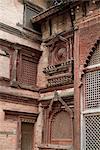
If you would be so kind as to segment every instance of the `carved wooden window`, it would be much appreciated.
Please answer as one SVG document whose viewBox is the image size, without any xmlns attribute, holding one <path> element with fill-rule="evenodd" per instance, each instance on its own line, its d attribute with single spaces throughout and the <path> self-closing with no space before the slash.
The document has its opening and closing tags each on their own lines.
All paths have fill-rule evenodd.
<svg viewBox="0 0 100 150">
<path fill-rule="evenodd" d="M 0 75 L 1 77 L 10 78 L 10 57 L 8 53 L 7 54 L 7 49 L 3 47 L 4 48 L 0 47 Z"/>
<path fill-rule="evenodd" d="M 68 143 L 66 144 L 71 144 L 72 140 L 72 129 L 71 118 L 68 112 L 64 111 L 62 111 L 58 113 L 53 116 L 53 119 L 51 125 L 51 143 L 60 144 L 64 144 Z"/>
<path fill-rule="evenodd" d="M 21 150 L 33 150 L 33 137 L 34 127 L 32 123 L 30 123 L 22 122 L 21 127 Z"/>
<path fill-rule="evenodd" d="M 20 71 L 19 82 L 24 85 L 29 86 L 35 86 L 36 85 L 36 81 L 37 69 L 37 64 L 34 60 L 32 56 L 22 54 L 21 57 L 20 64 L 21 62 L 20 67 Z"/>
<path fill-rule="evenodd" d="M 81 137 L 82 141 L 81 150 L 99 150 L 100 148 L 100 66 L 100 43 L 98 43 L 97 48 L 94 52 L 86 69 L 86 73 L 83 79 L 84 83 L 83 91 L 82 108 L 82 126 L 82 132 Z"/>
</svg>

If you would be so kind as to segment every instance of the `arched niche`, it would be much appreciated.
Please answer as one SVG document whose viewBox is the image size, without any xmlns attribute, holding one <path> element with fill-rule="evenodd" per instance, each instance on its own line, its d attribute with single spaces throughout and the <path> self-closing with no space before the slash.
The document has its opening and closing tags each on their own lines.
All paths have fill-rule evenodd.
<svg viewBox="0 0 100 150">
<path fill-rule="evenodd" d="M 50 105 L 49 106 L 49 116 L 48 133 L 48 137 L 49 141 L 47 141 L 51 144 L 64 145 L 72 145 L 73 141 L 73 113 L 71 109 L 67 104 L 59 95 L 55 90 L 54 98 L 51 101 Z M 58 107 L 57 105 L 58 103 Z"/>
<path fill-rule="evenodd" d="M 50 142 L 53 144 L 62 144 L 66 145 L 64 144 L 70 144 L 68 145 L 72 144 L 72 132 L 73 134 L 72 120 L 70 115 L 67 111 L 63 110 L 62 110 L 58 112 L 57 112 L 54 114 L 53 115 L 51 120 L 50 131 Z"/>
</svg>

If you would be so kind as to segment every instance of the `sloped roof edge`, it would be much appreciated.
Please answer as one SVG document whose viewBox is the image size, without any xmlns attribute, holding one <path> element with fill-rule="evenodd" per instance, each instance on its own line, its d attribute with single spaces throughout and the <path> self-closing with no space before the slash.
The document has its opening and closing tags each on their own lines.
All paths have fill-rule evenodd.
<svg viewBox="0 0 100 150">
<path fill-rule="evenodd" d="M 35 23 L 40 21 L 56 13 L 65 9 L 67 5 L 68 6 L 70 5 L 70 4 L 69 0 L 68 2 L 64 2 L 63 4 L 63 8 L 64 9 L 60 8 L 61 3 L 60 3 L 57 5 L 53 6 L 42 12 L 35 16 L 31 19 L 32 23 Z M 77 3 L 78 1 L 79 0 L 76 1 Z M 73 2 L 74 4 L 75 2 L 75 1 Z M 72 5 L 71 7 L 73 7 Z M 68 8 L 69 8 L 70 7 L 68 7 Z"/>
</svg>

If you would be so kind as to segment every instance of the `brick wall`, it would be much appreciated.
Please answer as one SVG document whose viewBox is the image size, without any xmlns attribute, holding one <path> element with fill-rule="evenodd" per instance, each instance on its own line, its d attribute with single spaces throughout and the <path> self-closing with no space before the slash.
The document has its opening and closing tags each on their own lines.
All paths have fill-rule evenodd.
<svg viewBox="0 0 100 150">
<path fill-rule="evenodd" d="M 16 104 L 12 103 L 4 102 L 0 100 L 0 150 L 15 150 L 17 146 L 17 136 L 18 128 L 18 124 L 17 120 L 9 119 L 5 119 L 5 114 L 3 110 L 5 109 L 15 111 L 31 113 L 37 113 L 37 108 L 33 106 L 24 105 L 20 104 Z"/>
<path fill-rule="evenodd" d="M 81 131 L 80 124 L 81 104 L 81 79 L 81 75 L 83 67 L 83 66 L 90 51 L 92 47 L 93 47 L 97 40 L 100 36 L 100 29 L 99 31 L 100 25 L 100 18 L 99 11 L 95 10 L 97 11 L 94 11 L 86 17 L 81 19 L 77 21 L 76 25 L 78 28 L 79 29 L 75 31 L 74 42 L 74 75 L 74 86 L 75 90 L 74 101 L 75 99 L 74 106 L 74 115 L 75 113 L 74 120 L 74 144 L 75 150 L 80 150 L 81 141 L 80 132 Z"/>
</svg>

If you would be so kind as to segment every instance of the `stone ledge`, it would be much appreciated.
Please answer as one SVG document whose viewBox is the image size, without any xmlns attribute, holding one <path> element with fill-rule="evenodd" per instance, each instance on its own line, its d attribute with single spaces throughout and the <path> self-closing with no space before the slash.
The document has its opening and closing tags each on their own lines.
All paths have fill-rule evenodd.
<svg viewBox="0 0 100 150">
<path fill-rule="evenodd" d="M 74 88 L 70 88 L 70 89 L 63 90 L 59 90 L 58 92 L 61 97 L 74 97 Z M 39 98 L 40 101 L 45 100 L 51 100 L 53 97 L 54 96 L 54 92 L 50 92 L 52 93 L 48 92 L 50 93 L 40 94 L 40 100 Z"/>
</svg>

